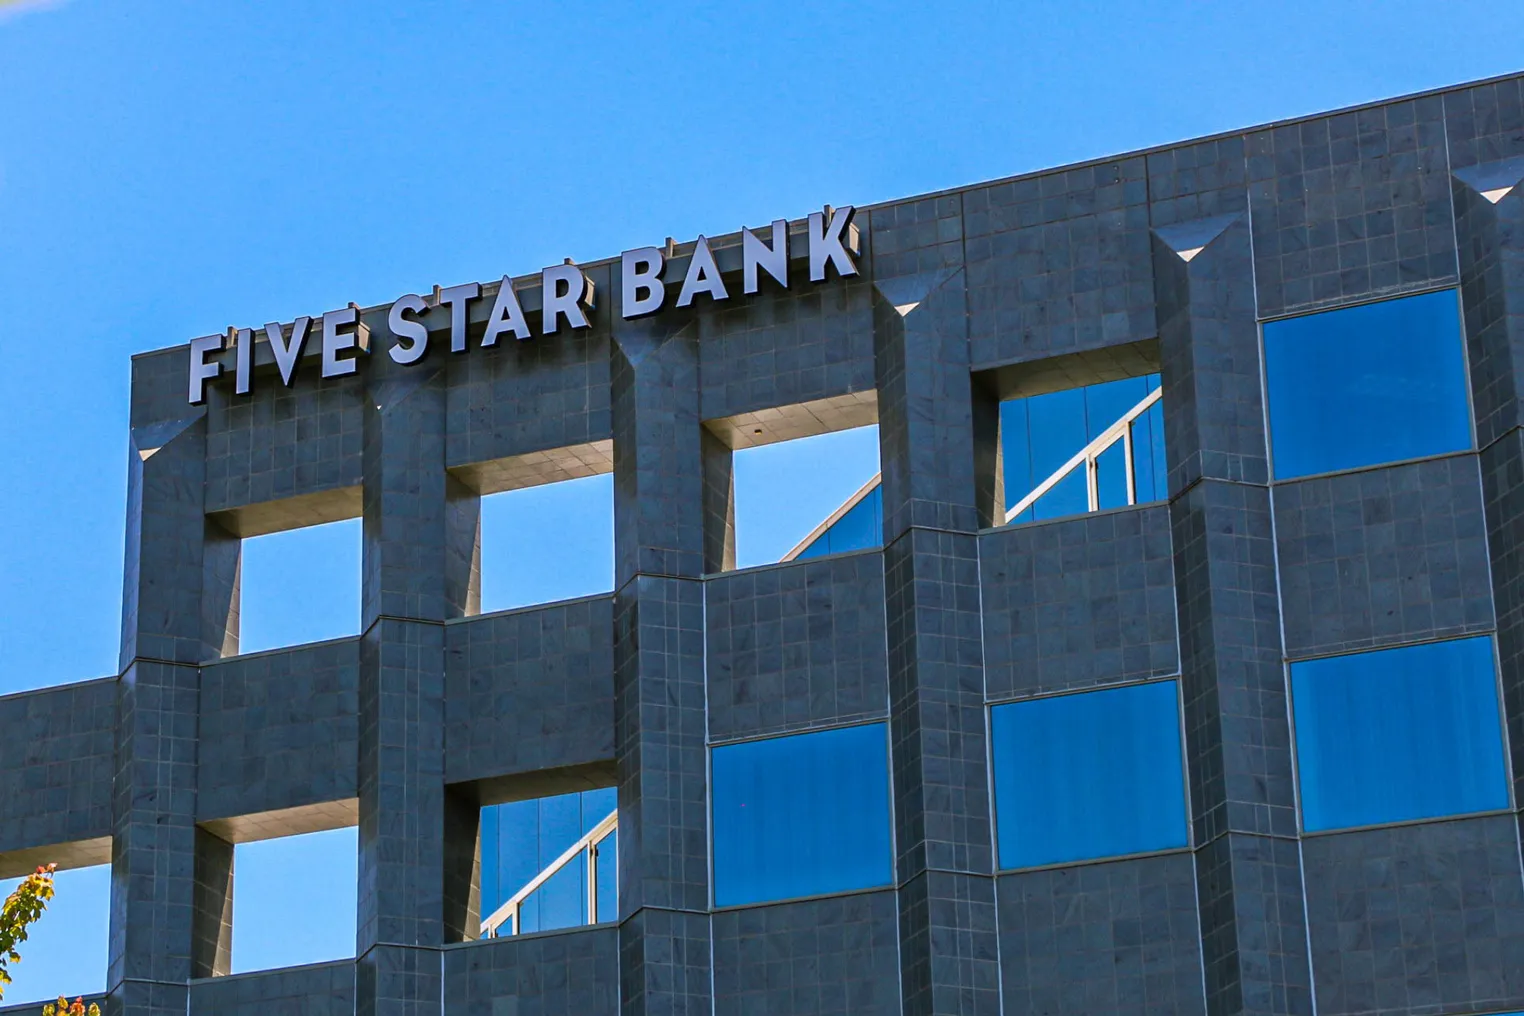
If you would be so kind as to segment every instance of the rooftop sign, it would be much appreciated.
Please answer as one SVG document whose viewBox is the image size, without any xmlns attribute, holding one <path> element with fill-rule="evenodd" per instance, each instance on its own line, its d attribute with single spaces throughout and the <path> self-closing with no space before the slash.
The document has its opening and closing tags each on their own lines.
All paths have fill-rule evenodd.
<svg viewBox="0 0 1524 1016">
<path fill-rule="evenodd" d="M 621 315 L 627 320 L 662 311 L 671 289 L 676 288 L 675 307 L 688 307 L 701 296 L 715 303 L 731 298 L 707 238 L 699 235 L 680 285 L 661 276 L 671 251 L 649 246 L 627 251 L 620 257 Z M 297 364 L 310 338 L 320 343 L 322 378 L 356 374 L 360 358 L 370 353 L 370 333 L 354 303 L 324 314 L 318 322 L 302 316 L 288 326 L 272 321 L 262 329 L 283 385 L 293 385 Z M 402 296 L 390 306 L 386 323 L 394 341 L 386 353 L 399 365 L 419 363 L 430 347 L 430 333 L 420 317 L 434 307 L 448 307 L 450 348 L 453 353 L 467 353 L 468 305 L 483 298 L 480 283 L 435 288 L 432 301 L 414 293 Z M 189 345 L 188 401 L 195 406 L 205 402 L 206 383 L 222 375 L 225 366 L 214 354 L 233 348 L 234 394 L 248 396 L 253 388 L 255 331 L 249 328 L 230 328 L 227 333 L 194 338 Z M 809 214 L 806 235 L 810 282 L 825 282 L 829 266 L 843 277 L 856 276 L 860 242 L 851 205 Z M 593 281 L 571 260 L 542 270 L 540 335 L 554 335 L 563 325 L 571 330 L 589 328 L 596 297 Z M 790 286 L 788 221 L 781 219 L 772 222 L 766 243 L 749 229 L 741 229 L 742 294 L 757 294 L 764 274 L 785 290 Z M 493 348 L 505 335 L 521 342 L 535 337 L 510 277 L 504 276 L 478 345 Z"/>
</svg>

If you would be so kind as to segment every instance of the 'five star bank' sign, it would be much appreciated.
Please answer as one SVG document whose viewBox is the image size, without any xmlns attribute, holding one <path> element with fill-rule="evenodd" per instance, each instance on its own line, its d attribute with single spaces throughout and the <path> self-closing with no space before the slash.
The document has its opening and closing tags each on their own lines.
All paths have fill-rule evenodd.
<svg viewBox="0 0 1524 1016">
<path fill-rule="evenodd" d="M 810 281 L 824 282 L 830 265 L 843 277 L 858 274 L 859 233 L 852 221 L 854 208 L 848 206 L 809 214 L 807 236 Z M 576 264 L 568 263 L 545 268 L 541 273 L 542 301 L 540 335 L 554 335 L 563 323 L 571 329 L 588 328 L 595 299 L 594 284 Z M 200 337 L 190 341 L 188 401 L 194 405 L 204 403 L 206 382 L 223 374 L 223 363 L 209 358 L 233 344 L 235 393 L 246 396 L 252 391 L 254 330 L 230 328 L 227 334 Z M 358 357 L 370 353 L 369 334 L 355 303 L 323 314 L 317 328 L 323 379 L 351 374 L 358 370 Z M 621 258 L 622 316 L 627 319 L 656 313 L 665 305 L 669 283 L 661 277 L 667 256 L 660 248 L 646 247 L 625 252 Z M 743 293 L 756 294 L 764 273 L 785 289 L 790 285 L 787 220 L 775 220 L 766 243 L 749 229 L 741 229 Z M 400 365 L 416 364 L 428 350 L 430 334 L 418 317 L 430 309 L 430 303 L 414 293 L 395 300 L 388 313 L 388 327 L 395 340 L 386 353 Z M 716 302 L 731 298 L 706 238 L 700 235 L 675 300 L 676 307 L 689 307 L 699 295 Z M 492 348 L 506 334 L 521 342 L 534 337 L 510 278 L 504 276 L 479 345 Z M 263 329 L 284 386 L 290 386 L 314 322 L 303 316 L 288 326 L 270 322 Z M 467 350 L 467 313 L 469 302 L 482 298 L 479 282 L 435 290 L 434 306 L 449 306 L 451 351 L 461 353 Z"/>
</svg>

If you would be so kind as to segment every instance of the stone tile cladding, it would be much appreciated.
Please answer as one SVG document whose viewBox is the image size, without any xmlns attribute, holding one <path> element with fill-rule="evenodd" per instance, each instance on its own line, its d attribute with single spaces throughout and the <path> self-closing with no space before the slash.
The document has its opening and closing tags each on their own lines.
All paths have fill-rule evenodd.
<svg viewBox="0 0 1524 1016">
<path fill-rule="evenodd" d="M 1517 824 L 1512 816 L 1496 816 L 1414 826 L 1351 832 L 1308 838 L 1303 846 L 1307 875 L 1307 899 L 1319 1012 L 1336 1016 L 1398 1012 L 1419 1014 L 1478 1013 L 1518 1010 L 1524 1002 L 1524 891 L 1520 887 Z"/>
<path fill-rule="evenodd" d="M 199 820 L 231 817 L 353 798 L 357 791 L 355 780 L 358 734 L 359 647 L 357 640 L 345 640 L 233 658 L 204 668 L 201 677 L 197 808 Z"/>
<path fill-rule="evenodd" d="M 517 1016 L 616 1016 L 618 1009 L 619 946 L 617 929 L 606 927 L 574 932 L 496 939 L 444 951 L 444 991 L 450 1006 L 485 1016 L 507 1012 Z"/>
<path fill-rule="evenodd" d="M 900 1012 L 897 910 L 893 891 L 723 911 L 714 916 L 715 1013 L 730 1016 L 783 1012 L 805 1016 L 894 1016 Z"/>
<path fill-rule="evenodd" d="M 887 716 L 888 700 L 882 553 L 870 552 L 734 573 L 706 582 L 709 734 L 712 740 L 759 735 Z"/>
<path fill-rule="evenodd" d="M 339 1016 L 354 1012 L 355 992 L 355 975 L 353 963 L 338 962 L 226 977 L 210 978 L 194 982 L 189 993 L 193 1011 L 225 1013 L 235 1016 L 264 1016 L 277 1012 L 285 1016 Z"/>
<path fill-rule="evenodd" d="M 468 619 L 449 625 L 446 631 L 446 726 L 445 737 L 447 781 L 452 783 L 613 761 L 612 599 L 604 596 Z"/>
<path fill-rule="evenodd" d="M 1494 621 L 1480 477 L 1475 456 L 1468 455 L 1277 485 L 1274 493 L 1277 548 L 1282 584 L 1287 655 L 1293 657 L 1334 653 L 1491 630 Z"/>
<path fill-rule="evenodd" d="M 998 879 L 1001 960 L 1006 1014 L 1089 1012 L 1140 1014 L 1205 1014 L 1194 867 L 1190 853 L 1183 853 L 1005 875 Z"/>
<path fill-rule="evenodd" d="M 0 853 L 22 852 L 30 848 L 110 837 L 117 709 L 115 680 L 101 680 L 0 698 L 0 775 Z M 33 867 L 26 858 L 18 861 L 19 870 L 5 870 L 4 877 L 26 875 Z"/>
<path fill-rule="evenodd" d="M 206 508 L 209 512 L 357 485 L 361 482 L 362 402 L 356 387 L 319 378 L 309 364 L 298 371 L 290 389 L 276 384 L 265 399 L 209 399 L 207 417 Z"/>
<path fill-rule="evenodd" d="M 986 693 L 991 700 L 1093 687 L 1179 672 L 1168 507 L 1159 506 L 1015 527 L 980 536 L 980 568 L 984 613 Z"/>
<path fill-rule="evenodd" d="M 794 224 L 794 286 L 625 322 L 611 262 L 589 266 L 599 297 L 591 328 L 402 367 L 373 354 L 356 377 L 319 381 L 308 357 L 289 390 L 262 372 L 246 400 L 217 381 L 205 407 L 186 406 L 183 349 L 134 358 L 121 664 L 114 679 L 0 698 L 0 872 L 45 854 L 113 866 L 108 984 L 112 1016 L 258 1011 L 440 1016 L 447 1004 L 498 1015 L 759 1012 L 1311 1014 L 1431 1016 L 1524 1009 L 1517 813 L 1299 838 L 1285 687 L 1286 659 L 1495 630 L 1515 769 L 1524 768 L 1524 411 L 1524 187 L 1524 77 L 1516 76 L 858 210 L 860 275 L 808 284 Z M 1268 477 L 1258 344 L 1263 319 L 1446 286 L 1460 288 L 1478 429 L 1475 453 L 1285 484 Z M 986 710 L 992 702 L 1177 673 L 1182 690 L 1193 843 L 1180 853 L 1021 872 L 996 872 Z M 894 889 L 715 912 L 709 902 L 707 751 L 712 740 L 779 734 L 883 716 L 891 727 L 897 872 Z M 1170 503 L 993 531 L 997 409 L 981 385 L 1052 357 L 1118 348 L 1157 361 L 1164 388 Z M 723 575 L 732 507 L 730 450 L 704 422 L 843 397 L 878 413 L 885 549 Z M 477 805 L 509 781 L 590 770 L 619 788 L 621 900 L 617 924 L 508 940 L 472 941 L 478 928 Z M 232 850 L 237 818 L 356 801 L 360 827 L 359 946 L 354 961 L 227 978 Z M 479 481 L 508 484 L 559 448 L 598 464 L 612 441 L 616 589 L 613 595 L 479 617 Z M 278 525 L 338 505 L 363 514 L 363 634 L 356 640 L 222 659 L 237 648 L 239 542 L 224 524 Z M 366 312 L 378 349 L 389 345 L 384 310 Z M 518 287 L 532 317 L 542 296 L 527 278 Z"/>
</svg>

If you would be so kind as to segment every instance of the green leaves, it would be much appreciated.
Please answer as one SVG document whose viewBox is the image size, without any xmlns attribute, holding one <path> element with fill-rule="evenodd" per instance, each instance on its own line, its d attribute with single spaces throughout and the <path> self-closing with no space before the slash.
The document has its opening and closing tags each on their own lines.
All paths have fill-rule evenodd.
<svg viewBox="0 0 1524 1016">
<path fill-rule="evenodd" d="M 13 982 L 6 968 L 22 960 L 17 947 L 27 941 L 30 925 L 39 918 L 54 895 L 54 881 L 55 863 L 40 867 L 14 890 L 0 908 L 0 998 L 3 998 L 5 986 Z M 72 1008 L 64 1008 L 49 1016 L 99 1016 L 98 1007 L 91 1005 L 92 1013 L 87 1014 L 81 1003 L 77 1002 L 79 1014 L 72 1014 Z"/>
</svg>

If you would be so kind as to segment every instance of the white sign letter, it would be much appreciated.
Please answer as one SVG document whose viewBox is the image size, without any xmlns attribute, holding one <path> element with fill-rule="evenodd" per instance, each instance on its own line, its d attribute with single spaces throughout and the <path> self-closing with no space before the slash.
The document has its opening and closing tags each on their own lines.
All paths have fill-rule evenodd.
<svg viewBox="0 0 1524 1016">
<path fill-rule="evenodd" d="M 665 261 L 664 254 L 656 247 L 645 247 L 623 252 L 621 259 L 622 297 L 622 316 L 627 319 L 659 311 L 665 298 L 665 286 L 659 277 Z"/>
<path fill-rule="evenodd" d="M 531 339 L 531 332 L 510 277 L 504 275 L 481 342 L 482 347 L 496 346 L 499 336 L 506 332 L 511 333 L 518 341 Z"/>
<path fill-rule="evenodd" d="M 418 295 L 408 294 L 395 301 L 388 314 L 388 328 L 398 340 L 387 350 L 394 362 L 403 365 L 415 363 L 426 354 L 428 342 L 427 330 L 423 322 L 403 316 L 407 314 L 417 315 L 427 311 L 427 303 Z"/>
<path fill-rule="evenodd" d="M 359 319 L 359 308 L 352 302 L 349 307 L 324 313 L 322 320 L 322 377 L 327 378 L 355 374 L 358 365 L 354 357 L 340 358 L 338 354 L 349 349 L 357 349 L 362 352 L 369 352 L 369 331 Z M 337 329 L 353 325 L 353 330 L 341 334 Z"/>
<path fill-rule="evenodd" d="M 459 353 L 466 351 L 467 306 L 469 301 L 480 298 L 480 284 L 475 282 L 438 290 L 438 303 L 450 305 L 451 317 L 451 324 L 450 328 L 452 352 Z"/>
<path fill-rule="evenodd" d="M 251 389 L 251 380 L 253 341 L 252 329 L 236 329 L 235 394 L 248 395 Z M 234 331 L 231 327 L 229 333 L 231 338 Z"/>
<path fill-rule="evenodd" d="M 742 228 L 743 290 L 747 296 L 759 292 L 759 281 L 758 268 L 762 269 L 784 288 L 788 288 L 788 257 L 787 246 L 788 222 L 780 218 L 771 224 L 771 243 L 766 245 L 748 229 Z"/>
<path fill-rule="evenodd" d="M 293 324 L 289 341 L 283 337 L 281 324 L 273 322 L 265 325 L 265 334 L 270 345 L 284 385 L 288 387 L 292 384 L 296 364 L 301 355 L 310 330 L 311 318 L 303 316 L 297 319 Z"/>
<path fill-rule="evenodd" d="M 831 211 L 830 223 L 826 225 L 824 213 L 812 212 L 809 217 L 809 246 L 810 280 L 816 282 L 826 281 L 827 263 L 833 264 L 842 277 L 857 276 L 858 269 L 853 259 L 859 252 L 859 232 L 851 220 L 855 211 L 851 205 Z"/>
<path fill-rule="evenodd" d="M 594 305 L 594 284 L 577 265 L 569 263 L 542 269 L 542 334 L 552 335 L 558 330 L 560 317 L 564 315 L 570 328 L 577 329 L 591 327 L 587 313 Z"/>
<path fill-rule="evenodd" d="M 714 302 L 727 299 L 728 295 L 706 238 L 699 235 L 676 304 L 677 308 L 689 306 L 698 293 L 708 293 Z"/>
<path fill-rule="evenodd" d="M 201 405 L 205 400 L 205 382 L 220 375 L 222 368 L 221 362 L 207 362 L 207 354 L 223 350 L 225 336 L 220 334 L 194 338 L 190 343 L 188 401 L 193 405 Z"/>
</svg>

